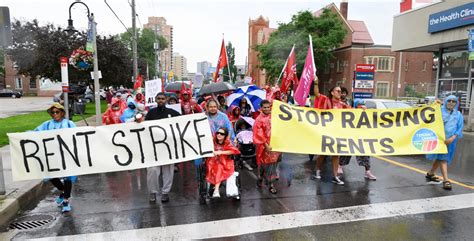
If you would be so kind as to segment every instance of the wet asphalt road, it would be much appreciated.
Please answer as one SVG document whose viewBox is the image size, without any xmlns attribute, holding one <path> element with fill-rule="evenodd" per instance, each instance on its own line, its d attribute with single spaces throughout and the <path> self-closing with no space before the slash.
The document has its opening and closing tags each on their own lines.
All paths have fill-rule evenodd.
<svg viewBox="0 0 474 241">
<path fill-rule="evenodd" d="M 290 213 L 294 212 L 340 208 L 369 204 L 380 204 L 407 200 L 422 199 L 470 193 L 474 190 L 453 184 L 453 191 L 444 191 L 440 185 L 427 185 L 423 175 L 412 170 L 391 164 L 380 159 L 372 158 L 372 171 L 378 178 L 376 182 L 363 179 L 364 169 L 358 166 L 354 158 L 344 170 L 345 186 L 337 186 L 331 182 L 329 161 L 325 167 L 322 180 L 314 180 L 310 178 L 315 163 L 308 161 L 307 155 L 287 155 L 281 166 L 280 180 L 277 185 L 278 195 L 271 195 L 267 188 L 257 189 L 255 183 L 255 171 L 241 171 L 242 189 L 241 201 L 225 198 L 210 201 L 205 205 L 199 205 L 194 163 L 190 162 L 178 164 L 181 170 L 176 173 L 169 203 L 149 203 L 146 185 L 146 170 L 140 170 L 125 172 L 81 176 L 74 187 L 72 203 L 73 211 L 66 215 L 60 214 L 60 210 L 54 203 L 54 192 L 50 192 L 38 204 L 34 204 L 25 215 L 44 214 L 52 214 L 56 220 L 42 228 L 26 231 L 10 231 L 2 235 L 14 240 L 127 230 L 190 224 L 235 218 L 249 217 Z M 474 222 L 474 207 L 465 209 L 397 216 L 390 218 L 304 227 L 253 233 L 237 236 L 227 236 L 226 240 L 466 240 L 470 239 Z M 472 186 L 474 183 L 473 162 L 460 161 L 450 169 L 451 178 Z M 389 157 L 389 159 L 426 171 L 431 164 L 416 157 Z"/>
</svg>

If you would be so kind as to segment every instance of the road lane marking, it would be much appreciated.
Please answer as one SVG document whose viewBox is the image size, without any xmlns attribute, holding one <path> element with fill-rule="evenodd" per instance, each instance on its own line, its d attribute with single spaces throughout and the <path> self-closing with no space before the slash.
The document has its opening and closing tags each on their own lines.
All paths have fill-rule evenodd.
<svg viewBox="0 0 474 241">
<path fill-rule="evenodd" d="M 384 161 L 392 164 L 395 165 L 417 172 L 421 174 L 426 175 L 427 172 L 411 166 L 395 161 L 381 156 L 376 156 L 374 157 Z M 469 185 L 456 181 L 452 179 L 449 179 L 451 183 L 464 187 L 470 189 L 474 190 L 474 186 Z M 441 176 L 440 178 L 442 178 Z"/>
<path fill-rule="evenodd" d="M 74 240 L 80 241 L 99 240 L 170 240 L 220 238 L 251 234 L 256 233 L 321 225 L 347 223 L 358 221 L 397 217 L 445 211 L 474 208 L 474 193 L 449 196 L 372 204 L 338 208 L 321 210 L 306 211 L 247 217 L 237 218 L 171 226 L 107 232 L 55 237 L 40 238 L 35 240 L 47 241 Z"/>
</svg>

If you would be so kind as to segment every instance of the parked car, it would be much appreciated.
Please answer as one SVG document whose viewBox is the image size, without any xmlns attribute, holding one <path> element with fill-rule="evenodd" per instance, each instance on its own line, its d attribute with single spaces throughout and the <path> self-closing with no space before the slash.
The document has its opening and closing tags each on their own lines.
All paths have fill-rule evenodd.
<svg viewBox="0 0 474 241">
<path fill-rule="evenodd" d="M 411 106 L 407 103 L 402 101 L 398 101 L 386 99 L 364 99 L 366 107 L 369 109 L 385 109 L 404 108 L 410 108 L 413 106 Z"/>
<path fill-rule="evenodd" d="M 424 100 L 425 104 L 430 104 L 436 101 L 436 97 L 434 96 L 425 96 Z"/>
<path fill-rule="evenodd" d="M 7 97 L 16 98 L 20 98 L 22 97 L 22 93 L 19 91 L 8 89 L 4 89 L 0 90 L 0 97 Z"/>
</svg>

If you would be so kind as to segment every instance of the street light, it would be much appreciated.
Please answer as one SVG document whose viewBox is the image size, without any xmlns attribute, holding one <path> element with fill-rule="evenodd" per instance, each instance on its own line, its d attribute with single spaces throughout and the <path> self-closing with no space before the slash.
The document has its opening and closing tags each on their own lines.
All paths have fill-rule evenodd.
<svg viewBox="0 0 474 241">
<path fill-rule="evenodd" d="M 71 10 L 74 5 L 78 3 L 84 5 L 87 10 L 87 15 L 89 22 L 91 22 L 92 41 L 93 45 L 93 65 L 94 87 L 95 104 L 96 114 L 96 126 L 101 125 L 101 120 L 100 97 L 100 89 L 99 84 L 98 65 L 97 48 L 96 37 L 96 24 L 94 20 L 94 14 L 90 12 L 88 6 L 84 3 L 79 0 L 77 0 L 71 4 L 69 8 L 69 13 L 68 26 L 64 31 L 71 33 L 77 32 L 73 25 L 73 21 L 71 17 Z"/>
</svg>

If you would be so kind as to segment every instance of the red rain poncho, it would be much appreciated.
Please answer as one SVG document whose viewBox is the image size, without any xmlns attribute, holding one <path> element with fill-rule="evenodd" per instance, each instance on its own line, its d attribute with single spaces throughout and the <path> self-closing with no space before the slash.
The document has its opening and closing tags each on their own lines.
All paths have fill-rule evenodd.
<svg viewBox="0 0 474 241">
<path fill-rule="evenodd" d="M 271 128 L 271 115 L 266 115 L 262 113 L 256 118 L 253 128 L 253 142 L 256 146 L 256 150 L 257 162 L 258 165 L 263 164 L 268 164 L 277 162 L 280 153 L 276 152 L 267 152 L 265 149 L 265 143 L 269 145 L 270 144 Z"/>
<path fill-rule="evenodd" d="M 112 102 L 110 106 L 103 115 L 102 120 L 103 124 L 109 125 L 112 124 L 116 124 L 121 123 L 120 116 L 122 115 L 123 111 L 124 110 L 122 105 L 121 104 L 121 100 L 117 98 L 112 98 Z M 117 106 L 118 104 L 119 108 L 118 110 L 113 110 L 113 106 Z"/>
<path fill-rule="evenodd" d="M 234 162 L 231 157 L 231 155 L 220 155 L 212 157 L 206 159 L 206 180 L 210 183 L 214 185 L 223 181 L 227 180 L 234 172 Z M 223 145 L 218 144 L 214 142 L 215 151 L 231 151 L 233 155 L 241 154 L 237 147 L 233 146 L 227 138 Z"/>
</svg>

